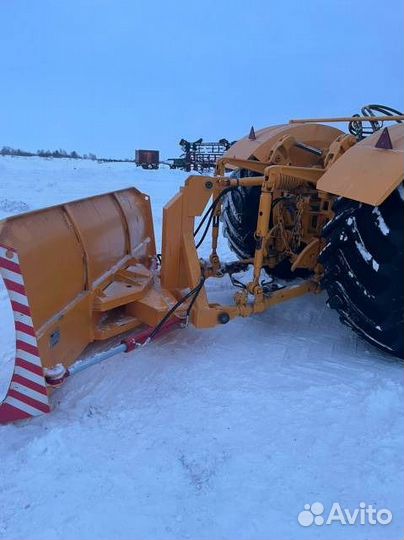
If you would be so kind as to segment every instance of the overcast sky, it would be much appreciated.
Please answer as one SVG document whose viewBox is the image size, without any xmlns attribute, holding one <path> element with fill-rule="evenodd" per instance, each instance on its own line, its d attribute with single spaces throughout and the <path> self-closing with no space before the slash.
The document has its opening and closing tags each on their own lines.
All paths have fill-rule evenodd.
<svg viewBox="0 0 404 540">
<path fill-rule="evenodd" d="M 134 148 L 159 148 L 165 158 L 179 154 L 178 140 L 183 137 L 189 140 L 226 138 L 233 140 L 246 134 L 252 124 L 257 128 L 299 117 L 351 114 L 367 103 L 384 103 L 403 110 L 404 57 L 403 52 L 403 0 L 208 0 L 201 2 L 186 0 L 0 0 L 0 144 L 32 150 L 61 148 L 111 157 L 133 157 Z"/>
</svg>

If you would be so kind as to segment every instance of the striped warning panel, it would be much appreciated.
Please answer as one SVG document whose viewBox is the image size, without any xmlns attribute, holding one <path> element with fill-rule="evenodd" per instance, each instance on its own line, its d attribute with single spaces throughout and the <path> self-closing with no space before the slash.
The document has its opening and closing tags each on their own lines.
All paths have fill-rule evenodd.
<svg viewBox="0 0 404 540">
<path fill-rule="evenodd" d="M 15 323 L 16 345 L 16 354 L 14 371 L 6 397 L 0 405 L 0 424 L 33 417 L 50 411 L 47 389 L 37 343 L 28 300 L 25 289 L 17 252 L 13 249 L 0 244 L 0 272 L 9 294 Z"/>
</svg>

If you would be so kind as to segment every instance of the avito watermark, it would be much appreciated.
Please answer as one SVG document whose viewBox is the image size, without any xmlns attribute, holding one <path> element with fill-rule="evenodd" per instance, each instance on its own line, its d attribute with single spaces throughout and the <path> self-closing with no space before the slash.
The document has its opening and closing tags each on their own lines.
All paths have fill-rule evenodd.
<svg viewBox="0 0 404 540">
<path fill-rule="evenodd" d="M 371 504 L 367 504 L 361 501 L 357 508 L 350 509 L 344 508 L 337 502 L 333 503 L 328 513 L 326 513 L 324 505 L 320 502 L 304 505 L 304 509 L 299 513 L 297 517 L 299 524 L 305 527 L 313 525 L 319 526 L 326 525 L 331 525 L 334 523 L 338 523 L 342 525 L 386 525 L 390 524 L 393 518 L 392 512 L 386 508 L 377 509 Z"/>
</svg>

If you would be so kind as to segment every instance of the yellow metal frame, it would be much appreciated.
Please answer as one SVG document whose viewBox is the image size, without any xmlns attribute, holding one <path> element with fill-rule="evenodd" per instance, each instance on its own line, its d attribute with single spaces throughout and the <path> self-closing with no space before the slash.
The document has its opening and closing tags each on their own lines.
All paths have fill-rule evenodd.
<svg viewBox="0 0 404 540">
<path fill-rule="evenodd" d="M 201 285 L 202 280 L 223 278 L 223 266 L 218 255 L 219 219 L 222 210 L 220 196 L 227 189 L 241 187 L 259 187 L 261 191 L 257 219 L 254 257 L 242 263 L 253 266 L 252 278 L 245 288 L 237 291 L 232 304 L 222 305 L 209 301 L 207 287 L 201 286 L 190 313 L 191 322 L 198 328 L 206 328 L 225 323 L 238 316 L 244 317 L 261 312 L 277 304 L 310 292 L 319 292 L 322 270 L 317 258 L 322 247 L 321 228 L 332 216 L 331 204 L 335 193 L 365 201 L 379 201 L 402 180 L 402 160 L 404 145 L 403 125 L 389 128 L 394 150 L 381 150 L 374 147 L 377 134 L 359 143 L 334 127 L 308 123 L 293 124 L 257 131 L 254 139 L 246 138 L 236 143 L 218 163 L 215 177 L 191 175 L 179 192 L 164 208 L 161 268 L 158 272 L 151 211 L 149 198 L 133 188 L 17 216 L 0 222 L 0 243 L 18 252 L 43 367 L 51 368 L 58 364 L 69 367 L 92 341 L 107 339 L 141 325 L 156 326 L 185 293 Z M 287 256 L 293 269 L 304 268 L 311 272 L 310 278 L 277 290 L 267 288 L 260 282 L 263 268 L 273 268 Z M 202 215 L 210 200 L 219 201 L 214 209 L 210 257 L 206 262 L 199 259 L 194 237 L 195 219 Z M 291 195 L 299 200 L 299 232 L 304 250 L 293 250 L 287 224 L 280 226 L 282 220 L 281 205 L 274 206 L 274 200 Z M 240 178 L 225 176 L 230 169 L 243 169 L 259 175 Z M 183 317 L 191 304 L 188 299 L 176 314 Z"/>
<path fill-rule="evenodd" d="M 212 244 L 213 248 L 210 261 L 201 263 L 198 257 L 193 234 L 195 218 L 201 216 L 211 197 L 216 198 L 221 191 L 229 187 L 248 186 L 261 186 L 261 193 L 256 232 L 257 245 L 254 258 L 251 262 L 253 266 L 253 279 L 247 286 L 244 292 L 236 292 L 234 305 L 221 305 L 209 303 L 206 290 L 204 287 L 196 300 L 192 313 L 192 323 L 199 328 L 211 327 L 239 316 L 245 317 L 255 313 L 259 313 L 279 303 L 306 293 L 318 291 L 320 274 L 315 274 L 312 278 L 295 285 L 266 294 L 259 281 L 265 262 L 265 241 L 268 236 L 273 194 L 275 190 L 291 190 L 310 183 L 314 188 L 324 171 L 320 169 L 288 166 L 271 165 L 264 168 L 264 176 L 236 179 L 222 176 L 210 177 L 193 176 L 189 177 L 180 192 L 164 207 L 161 282 L 162 289 L 174 291 L 186 288 L 194 289 L 200 281 L 202 273 L 209 278 L 221 278 L 220 263 L 216 252 L 218 232 L 213 229 Z M 244 160 L 243 167 L 249 165 Z M 258 168 L 253 163 L 254 171 Z"/>
</svg>

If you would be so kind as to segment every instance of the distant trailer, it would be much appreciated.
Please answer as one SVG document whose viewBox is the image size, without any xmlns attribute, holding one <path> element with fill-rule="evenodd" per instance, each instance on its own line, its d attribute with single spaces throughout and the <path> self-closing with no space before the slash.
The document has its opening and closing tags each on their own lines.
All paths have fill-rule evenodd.
<svg viewBox="0 0 404 540">
<path fill-rule="evenodd" d="M 135 162 L 137 166 L 140 166 L 145 169 L 159 169 L 159 150 L 151 150 L 135 149 Z"/>
</svg>

